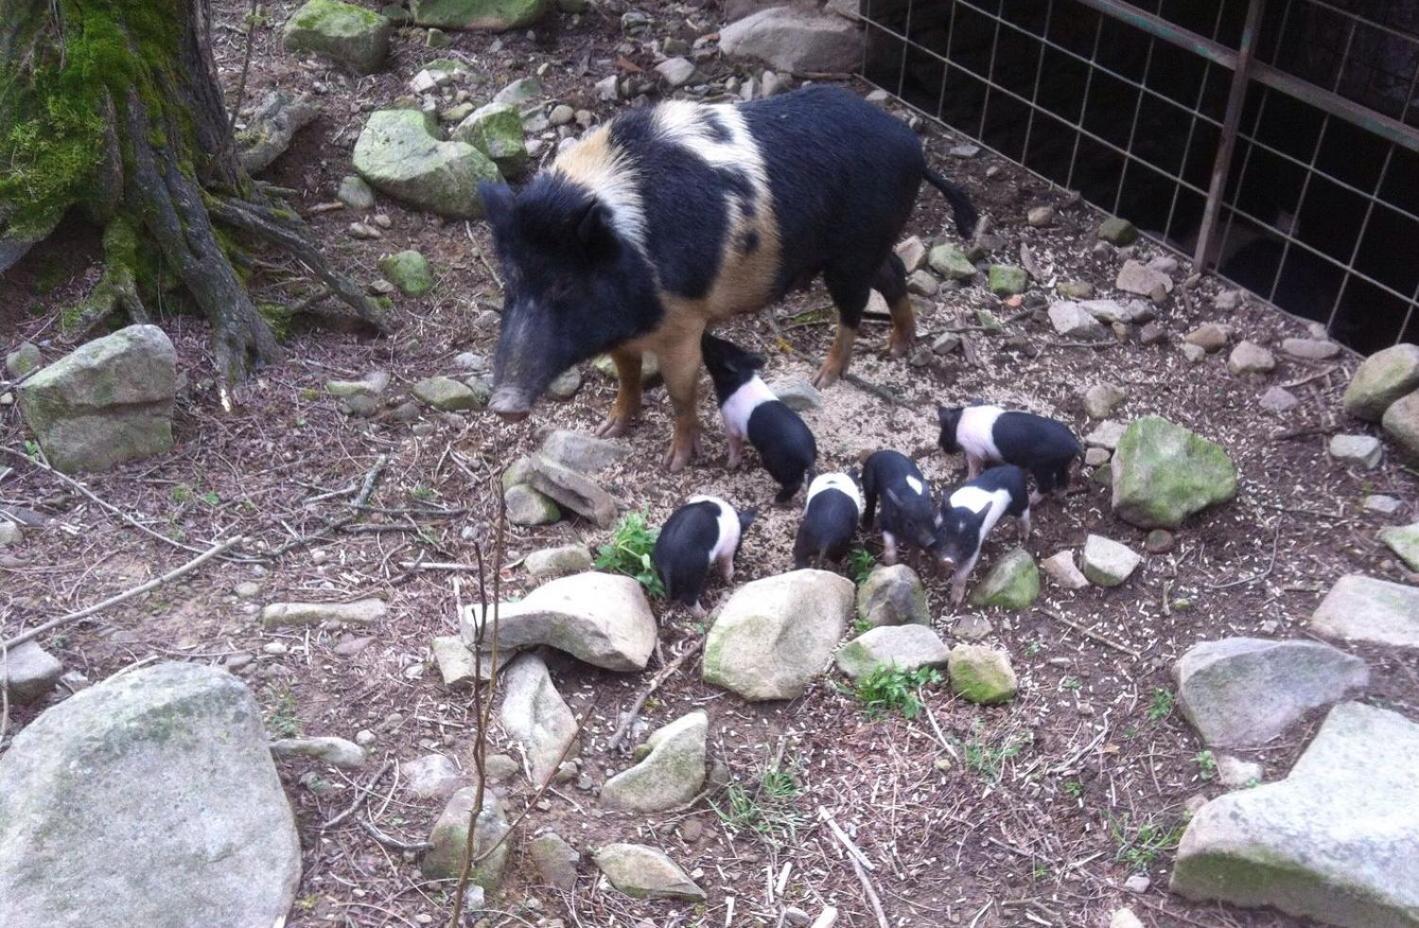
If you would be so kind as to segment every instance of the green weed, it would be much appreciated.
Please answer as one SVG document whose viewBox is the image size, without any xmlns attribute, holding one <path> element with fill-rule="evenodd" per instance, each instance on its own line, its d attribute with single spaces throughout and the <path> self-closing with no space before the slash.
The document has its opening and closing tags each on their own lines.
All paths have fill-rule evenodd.
<svg viewBox="0 0 1419 928">
<path fill-rule="evenodd" d="M 1134 826 L 1126 816 L 1110 822 L 1110 833 L 1118 847 L 1115 859 L 1128 864 L 1136 870 L 1143 870 L 1151 866 L 1160 855 L 1176 849 L 1185 827 L 1180 823 L 1169 825 L 1149 819 Z"/>
<path fill-rule="evenodd" d="M 658 535 L 658 530 L 648 527 L 645 512 L 632 512 L 623 516 L 614 529 L 610 542 L 599 547 L 596 562 L 597 569 L 628 575 L 640 582 L 652 596 L 661 597 L 665 595 L 663 584 L 653 567 L 650 556 Z"/>
<path fill-rule="evenodd" d="M 876 561 L 872 554 L 864 548 L 856 548 L 848 555 L 848 562 L 849 570 L 854 581 L 858 585 L 863 584 L 876 566 Z"/>
<path fill-rule="evenodd" d="M 268 720 L 268 728 L 273 735 L 280 738 L 290 738 L 299 736 L 301 727 L 297 712 L 297 707 L 294 694 L 288 689 L 283 689 L 275 694 L 275 703 Z"/>
<path fill-rule="evenodd" d="M 1081 798 L 1083 794 L 1083 786 L 1080 781 L 1071 779 L 1064 782 L 1062 785 L 1063 790 L 1072 798 L 1077 800 Z"/>
<path fill-rule="evenodd" d="M 1008 734 L 996 740 L 987 740 L 976 737 L 965 743 L 964 748 L 965 763 L 968 768 L 992 783 L 998 781 L 1003 773 L 1006 762 L 1018 755 L 1033 742 L 1033 735 L 1027 731 Z"/>
<path fill-rule="evenodd" d="M 1175 695 L 1169 690 L 1160 687 L 1154 689 L 1151 701 L 1146 711 L 1149 719 L 1153 721 L 1159 721 L 1172 713 L 1175 705 Z"/>
<path fill-rule="evenodd" d="M 734 832 L 753 832 L 773 845 L 795 843 L 797 829 L 806 819 L 794 803 L 803 790 L 791 772 L 778 767 L 770 767 L 763 772 L 756 787 L 751 790 L 740 783 L 732 783 L 726 788 L 723 806 L 711 800 L 710 806 L 727 828 Z"/>
<path fill-rule="evenodd" d="M 1194 760 L 1198 765 L 1200 778 L 1205 781 L 1210 781 L 1216 778 L 1217 774 L 1217 762 L 1211 750 L 1204 750 L 1195 755 Z"/>
<path fill-rule="evenodd" d="M 855 693 L 857 699 L 865 705 L 870 716 L 879 717 L 895 709 L 908 719 L 915 719 L 923 707 L 918 692 L 922 686 L 940 684 L 943 678 L 935 668 L 920 668 L 909 671 L 886 665 L 878 665 L 857 681 Z"/>
</svg>

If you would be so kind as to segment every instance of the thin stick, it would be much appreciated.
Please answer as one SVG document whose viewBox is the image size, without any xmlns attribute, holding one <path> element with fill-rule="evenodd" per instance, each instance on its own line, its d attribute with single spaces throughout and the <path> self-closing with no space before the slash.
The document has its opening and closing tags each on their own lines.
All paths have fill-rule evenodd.
<svg viewBox="0 0 1419 928">
<path fill-rule="evenodd" d="M 1306 384 L 1315 380 L 1320 379 L 1338 371 L 1340 366 L 1331 366 L 1308 376 L 1280 384 L 1284 388 L 1292 388 Z"/>
<path fill-rule="evenodd" d="M 838 919 L 839 913 L 838 909 L 833 906 L 826 906 L 809 928 L 833 928 Z"/>
<path fill-rule="evenodd" d="M 879 928 L 891 928 L 882 906 L 881 902 L 873 886 L 867 873 L 856 858 L 850 856 L 849 859 L 876 918 Z"/>
<path fill-rule="evenodd" d="M 661 685 L 682 666 L 687 659 L 700 651 L 703 645 L 704 638 L 697 638 L 670 662 L 658 672 L 647 687 L 638 695 L 609 741 L 608 751 L 617 751 L 629 732 L 642 707 L 649 697 L 656 692 Z"/>
<path fill-rule="evenodd" d="M 1113 641 L 1051 610 L 1040 608 L 1040 612 L 1080 633 L 1094 641 L 1138 659 L 1142 656 L 1140 652 Z"/>
<path fill-rule="evenodd" d="M 1284 514 L 1277 516 L 1275 529 L 1273 533 L 1269 564 L 1265 570 L 1255 573 L 1250 576 L 1220 584 L 1212 585 L 1208 588 L 1215 590 L 1220 590 L 1248 584 L 1265 578 L 1271 575 L 1276 565 L 1281 524 L 1284 519 Z"/>
<path fill-rule="evenodd" d="M 426 841 L 414 842 L 407 842 L 385 834 L 369 821 L 365 819 L 357 819 L 358 825 L 379 843 L 397 850 L 406 851 L 422 851 L 432 847 L 431 843 Z"/>
<path fill-rule="evenodd" d="M 235 545 L 241 538 L 235 537 L 215 545 L 196 557 L 170 572 L 136 587 L 78 611 L 51 620 L 13 637 L 2 643 L 5 651 L 55 628 L 90 616 L 148 592 L 166 583 L 184 576 Z"/>
<path fill-rule="evenodd" d="M 328 829 L 334 827 L 353 814 L 364 801 L 374 787 L 393 766 L 393 760 L 385 762 L 369 781 L 364 788 L 357 788 L 357 794 L 354 801 L 343 811 L 322 825 L 321 829 Z"/>
<path fill-rule="evenodd" d="M 380 477 L 389 462 L 389 454 L 380 454 L 364 478 L 359 493 L 351 505 L 348 513 L 328 521 L 324 526 L 312 534 L 294 539 L 267 553 L 267 557 L 273 558 L 278 557 L 296 548 L 310 543 L 353 522 L 361 514 L 361 507 L 368 503 Z"/>
<path fill-rule="evenodd" d="M 875 866 L 860 848 L 852 840 L 837 823 L 825 807 L 819 806 L 817 811 L 820 819 L 826 824 L 837 839 L 854 859 L 858 861 L 869 870 L 875 870 Z"/>
</svg>

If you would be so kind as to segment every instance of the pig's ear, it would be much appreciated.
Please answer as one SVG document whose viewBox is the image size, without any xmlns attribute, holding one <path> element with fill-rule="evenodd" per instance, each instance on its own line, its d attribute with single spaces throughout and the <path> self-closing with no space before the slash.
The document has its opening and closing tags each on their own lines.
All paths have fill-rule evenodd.
<svg viewBox="0 0 1419 928">
<path fill-rule="evenodd" d="M 509 186 L 503 183 L 483 182 L 478 186 L 478 191 L 485 215 L 491 225 L 496 225 L 512 211 L 515 201 L 515 194 Z"/>
<path fill-rule="evenodd" d="M 601 253 L 614 246 L 614 233 L 611 226 L 609 213 L 605 206 L 597 199 L 593 198 L 577 221 L 577 235 L 579 240 L 588 251 L 594 253 Z"/>
<path fill-rule="evenodd" d="M 764 356 L 756 353 L 746 353 L 744 359 L 744 363 L 747 368 L 751 370 L 759 370 L 764 368 L 766 364 L 766 360 Z"/>
<path fill-rule="evenodd" d="M 754 522 L 758 514 L 758 508 L 752 508 L 738 512 L 738 516 L 740 524 L 741 534 L 746 531 Z"/>
</svg>

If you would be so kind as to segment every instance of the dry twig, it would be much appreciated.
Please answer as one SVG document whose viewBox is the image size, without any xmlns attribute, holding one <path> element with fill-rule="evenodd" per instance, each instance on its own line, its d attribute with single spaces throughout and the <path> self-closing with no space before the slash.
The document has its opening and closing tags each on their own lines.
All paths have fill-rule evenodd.
<svg viewBox="0 0 1419 928">
<path fill-rule="evenodd" d="M 618 751 L 647 699 L 692 656 L 700 651 L 704 642 L 703 637 L 699 637 L 686 647 L 668 664 L 658 672 L 647 687 L 641 692 L 628 710 L 608 743 L 608 751 Z"/>
</svg>

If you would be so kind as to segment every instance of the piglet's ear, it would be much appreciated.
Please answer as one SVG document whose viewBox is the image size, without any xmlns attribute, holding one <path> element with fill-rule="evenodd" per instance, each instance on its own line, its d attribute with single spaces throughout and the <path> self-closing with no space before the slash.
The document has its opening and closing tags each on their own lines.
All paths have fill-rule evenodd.
<svg viewBox="0 0 1419 928">
<path fill-rule="evenodd" d="M 490 224 L 496 225 L 512 212 L 516 199 L 516 195 L 508 185 L 502 183 L 484 182 L 478 186 L 478 194 L 483 207 L 484 213 Z"/>
<path fill-rule="evenodd" d="M 754 522 L 758 514 L 758 508 L 752 508 L 738 512 L 738 516 L 740 524 L 741 534 L 746 531 Z"/>
<path fill-rule="evenodd" d="M 577 220 L 576 233 L 578 239 L 587 251 L 593 254 L 602 254 L 615 248 L 615 234 L 610 222 L 610 212 L 598 200 L 592 199 Z"/>
</svg>

